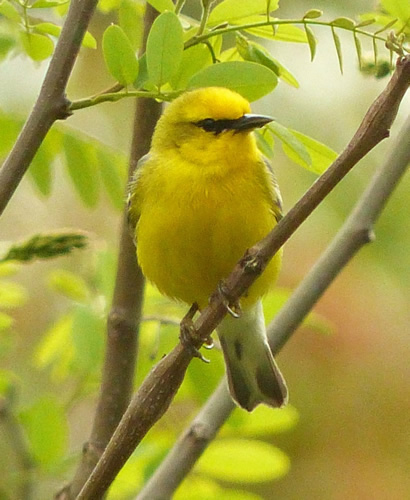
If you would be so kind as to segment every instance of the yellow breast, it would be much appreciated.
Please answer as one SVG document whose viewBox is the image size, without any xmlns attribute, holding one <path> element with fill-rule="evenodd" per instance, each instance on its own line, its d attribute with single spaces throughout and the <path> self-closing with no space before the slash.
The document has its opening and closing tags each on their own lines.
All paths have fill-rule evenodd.
<svg viewBox="0 0 410 500">
<path fill-rule="evenodd" d="M 198 164 L 184 160 L 176 153 L 168 152 L 167 156 L 153 157 L 144 168 L 139 178 L 139 189 L 143 192 L 139 208 L 139 219 L 136 230 L 138 260 L 145 276 L 156 285 L 162 293 L 190 304 L 196 301 L 202 308 L 206 305 L 210 295 L 216 288 L 219 281 L 227 277 L 246 250 L 269 232 L 276 223 L 271 202 L 266 193 L 269 180 L 263 164 L 245 156 L 236 158 L 232 169 L 227 165 L 217 165 L 213 168 L 198 169 Z M 278 254 L 250 289 L 248 295 L 242 302 L 245 306 L 254 302 L 274 284 L 280 267 L 281 254 Z"/>
</svg>

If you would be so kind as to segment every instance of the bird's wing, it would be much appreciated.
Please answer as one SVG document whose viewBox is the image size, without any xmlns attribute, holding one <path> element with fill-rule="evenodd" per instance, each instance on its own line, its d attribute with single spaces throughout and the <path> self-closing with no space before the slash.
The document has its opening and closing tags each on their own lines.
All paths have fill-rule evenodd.
<svg viewBox="0 0 410 500">
<path fill-rule="evenodd" d="M 270 180 L 268 196 L 271 201 L 272 206 L 272 210 L 278 223 L 280 219 L 281 219 L 283 215 L 282 204 L 282 199 L 279 188 L 274 171 L 269 161 L 266 157 L 263 157 L 263 162 L 265 166 Z"/>
<path fill-rule="evenodd" d="M 140 158 L 138 162 L 131 180 L 128 185 L 127 206 L 127 212 L 129 225 L 133 232 L 134 232 L 136 226 L 140 215 L 139 211 L 141 194 L 139 187 L 139 182 L 144 165 L 146 164 L 150 157 L 149 153 Z"/>
</svg>

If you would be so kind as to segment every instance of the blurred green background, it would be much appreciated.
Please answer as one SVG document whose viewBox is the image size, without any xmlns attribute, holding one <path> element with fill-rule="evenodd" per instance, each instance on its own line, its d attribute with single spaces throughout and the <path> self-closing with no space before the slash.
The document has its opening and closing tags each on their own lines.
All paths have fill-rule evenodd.
<svg viewBox="0 0 410 500">
<path fill-rule="evenodd" d="M 410 341 L 410 221 L 408 207 L 410 180 L 408 174 L 398 187 L 375 227 L 376 241 L 362 249 L 314 308 L 332 332 L 323 336 L 310 324 L 299 329 L 277 358 L 289 384 L 292 409 L 287 416 L 295 425 L 288 431 L 267 438 L 290 457 L 290 471 L 278 481 L 244 484 L 240 487 L 266 499 L 341 499 L 401 500 L 410 497 Z M 22 182 L 0 221 L 1 246 L 6 248 L 9 243 L 46 231 L 70 228 L 85 230 L 90 236 L 89 248 L 55 260 L 25 265 L 13 280 L 26 288 L 27 298 L 23 306 L 13 311 L 15 322 L 11 331 L 1 337 L 2 368 L 16 373 L 16 398 L 23 413 L 41 395 L 59 396 L 68 409 L 70 453 L 77 453 L 88 436 L 92 419 L 98 380 L 104 325 L 103 314 L 107 310 L 109 293 L 99 296 L 98 290 L 110 288 L 121 215 L 103 193 L 95 210 L 86 209 L 68 182 L 66 173 L 56 164 L 51 197 L 41 197 L 27 178 Z M 387 79 L 377 80 L 359 73 L 352 38 L 341 33 L 345 68 L 341 76 L 329 29 L 316 29 L 319 42 L 316 60 L 311 64 L 307 45 L 275 43 L 268 48 L 300 81 L 300 90 L 280 83 L 274 93 L 253 105 L 253 110 L 273 115 L 280 123 L 314 137 L 340 152 L 356 129 L 370 104 L 386 85 Z M 393 141 L 387 139 L 366 157 L 348 176 L 287 243 L 279 286 L 291 290 L 302 280 L 341 225 L 375 171 L 381 165 Z M 75 381 L 64 372 L 64 360 L 56 365 L 39 362 L 46 331 L 76 303 L 49 286 L 51 272 L 62 268 L 79 274 L 96 294 L 93 302 L 96 336 L 93 373 L 81 379 L 81 368 L 75 372 Z M 222 367 L 219 353 L 213 352 L 210 367 L 194 362 L 186 385 L 165 420 L 154 431 L 153 445 L 140 449 L 152 458 L 152 468 L 172 440 L 195 413 L 199 403 L 216 383 Z M 65 125 L 84 132 L 125 153 L 129 152 L 134 104 L 129 99 L 76 112 Z M 18 57 L 0 64 L 0 106 L 3 111 L 25 117 L 32 106 L 47 66 Z M 83 49 L 68 90 L 71 100 L 92 94 L 113 84 L 105 69 L 101 52 Z M 276 145 L 274 163 L 287 212 L 317 177 L 291 163 Z M 277 17 L 299 17 L 310 8 L 323 9 L 328 19 L 343 15 L 351 17 L 374 8 L 374 1 L 340 1 L 284 1 Z M 142 372 L 151 366 L 150 355 L 158 357 L 176 341 L 176 328 L 164 327 L 157 350 L 158 324 L 145 324 L 142 337 Z M 37 498 L 49 498 L 64 478 L 70 479 L 70 465 L 76 462 L 70 454 L 57 466 L 46 468 L 36 476 Z M 17 469 L 4 426 L 0 430 L 0 484 L 6 498 L 19 476 L 6 474 L 9 467 Z M 156 304 L 167 316 L 181 313 L 151 290 L 147 314 L 154 314 Z M 89 30 L 98 38 L 114 16 L 98 12 Z M 390 135 L 394 138 L 409 112 L 410 97 L 406 95 Z M 132 486 L 125 486 L 116 498 L 131 498 Z M 223 498 L 216 491 L 208 498 Z M 144 476 L 134 468 L 134 478 Z M 199 379 L 204 387 L 193 389 Z M 78 322 L 94 321 L 76 317 Z"/>
</svg>

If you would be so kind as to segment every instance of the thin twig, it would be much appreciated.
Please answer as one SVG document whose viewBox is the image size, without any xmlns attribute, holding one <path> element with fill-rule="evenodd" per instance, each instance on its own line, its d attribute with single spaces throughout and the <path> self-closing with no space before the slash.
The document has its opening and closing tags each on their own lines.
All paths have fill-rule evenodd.
<svg viewBox="0 0 410 500">
<path fill-rule="evenodd" d="M 47 133 L 56 120 L 67 118 L 70 114 L 68 110 L 69 102 L 65 96 L 65 91 L 69 77 L 81 46 L 83 38 L 98 0 L 72 0 L 61 34 L 59 38 L 36 103 L 15 144 L 0 170 L 0 215 L 1 215 L 15 191 Z"/>
<path fill-rule="evenodd" d="M 372 228 L 387 201 L 405 172 L 410 160 L 410 117 L 391 147 L 390 152 L 340 231 L 309 273 L 295 290 L 288 301 L 268 327 L 268 336 L 273 353 L 276 354 L 288 340 L 338 274 L 355 255 L 363 245 L 372 240 Z M 170 498 L 229 416 L 235 406 L 229 394 L 225 377 L 192 422 L 182 434 L 167 456 L 138 495 L 135 500 L 149 500 L 153 498 Z"/>
<path fill-rule="evenodd" d="M 401 101 L 410 83 L 410 56 L 398 60 L 396 70 L 386 88 L 371 106 L 354 136 L 346 148 L 329 169 L 324 173 L 295 206 L 279 223 L 271 233 L 258 244 L 251 248 L 239 262 L 226 281 L 226 288 L 228 295 L 233 301 L 241 296 L 257 278 L 272 257 L 326 196 L 360 159 L 364 157 L 372 148 L 389 135 L 389 131 Z M 101 498 L 117 474 L 142 438 L 167 409 L 182 381 L 187 367 L 193 355 L 179 344 L 157 364 L 145 380 L 133 399 L 100 460 L 78 498 L 84 500 L 96 500 Z M 194 324 L 196 332 L 193 342 L 198 348 L 206 340 L 226 314 L 226 309 L 223 298 L 216 293 Z"/>
<path fill-rule="evenodd" d="M 161 93 L 157 91 L 135 90 L 129 90 L 126 92 L 119 92 L 117 91 L 111 92 L 107 91 L 95 95 L 77 100 L 72 102 L 69 107 L 70 112 L 75 111 L 97 105 L 104 102 L 116 102 L 122 99 L 137 98 L 147 98 L 158 99 L 162 101 L 171 101 L 182 93 L 179 91 L 173 91 Z"/>
<path fill-rule="evenodd" d="M 100 393 L 90 438 L 83 450 L 83 455 L 71 485 L 66 486 L 57 496 L 59 500 L 76 498 L 103 452 L 128 405 L 132 390 L 137 350 L 137 342 L 144 292 L 144 279 L 136 261 L 135 247 L 128 224 L 126 209 L 124 209 L 121 231 L 118 264 L 113 301 L 107 324 L 107 342 Z M 131 177 L 140 158 L 148 152 L 153 131 L 161 112 L 161 104 L 153 100 L 139 99 L 136 106 L 130 161 L 129 178 Z M 157 13 L 151 6 L 147 5 L 144 20 L 144 46 L 149 31 Z"/>
<path fill-rule="evenodd" d="M 177 0 L 175 7 L 175 13 L 176 15 L 180 14 L 181 11 L 184 5 L 185 1 L 186 0 Z"/>
<path fill-rule="evenodd" d="M 219 35 L 223 35 L 234 32 L 272 26 L 272 28 L 283 25 L 293 25 L 297 24 L 322 26 L 328 28 L 332 26 L 332 22 L 320 21 L 313 19 L 304 18 L 300 19 L 272 19 L 269 21 L 261 21 L 243 24 L 244 25 L 230 25 L 221 27 L 202 34 L 197 34 L 185 42 L 185 49 L 204 42 L 204 41 Z M 386 38 L 364 30 L 356 28 L 352 28 L 347 26 L 338 26 L 339 29 L 351 32 L 355 31 L 357 33 L 385 43 L 386 42 Z"/>
<path fill-rule="evenodd" d="M 206 28 L 206 26 L 211 10 L 212 5 L 213 5 L 215 0 L 202 0 L 202 4 L 203 8 L 199 27 L 196 35 L 197 37 L 201 36 L 204 32 Z"/>
</svg>

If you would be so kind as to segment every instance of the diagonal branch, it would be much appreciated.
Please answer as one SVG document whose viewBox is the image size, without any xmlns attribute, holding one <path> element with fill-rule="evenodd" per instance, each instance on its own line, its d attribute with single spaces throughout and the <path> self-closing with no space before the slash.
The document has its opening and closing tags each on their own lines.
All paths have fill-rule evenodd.
<svg viewBox="0 0 410 500">
<path fill-rule="evenodd" d="M 268 327 L 268 336 L 273 353 L 276 354 L 291 336 L 338 274 L 363 246 L 372 239 L 372 228 L 385 204 L 403 175 L 410 161 L 410 116 L 395 141 L 387 157 L 340 231 L 309 273 L 295 290 L 285 305 Z M 188 473 L 229 416 L 235 406 L 229 394 L 225 377 L 195 418 L 180 437 L 167 456 L 151 477 L 137 497 L 138 500 L 148 500 L 154 498 L 171 498 L 173 493 Z"/>
<path fill-rule="evenodd" d="M 107 341 L 100 393 L 90 438 L 84 447 L 82 458 L 71 484 L 56 495 L 61 500 L 75 498 L 87 480 L 103 452 L 128 405 L 132 390 L 137 351 L 137 343 L 144 291 L 144 279 L 136 261 L 135 247 L 128 224 L 126 208 L 124 211 L 120 239 L 118 265 L 113 300 L 107 323 Z M 153 99 L 138 99 L 136 107 L 129 170 L 130 179 L 139 160 L 149 149 L 153 130 L 161 112 L 161 104 Z M 144 20 L 144 42 L 141 51 L 145 51 L 145 43 L 152 24 L 158 13 L 149 5 L 147 5 Z"/>
<path fill-rule="evenodd" d="M 20 134 L 12 150 L 0 170 L 0 216 L 4 210 L 29 166 L 38 149 L 55 120 L 67 118 L 70 114 L 68 110 L 69 102 L 66 98 L 65 93 L 66 87 L 76 59 L 85 33 L 98 0 L 72 0 L 66 19 L 43 83 L 40 93 L 31 113 Z"/>
<path fill-rule="evenodd" d="M 354 136 L 343 152 L 334 163 L 316 182 L 264 240 L 250 249 L 237 265 L 226 281 L 226 287 L 232 300 L 239 298 L 255 280 L 275 253 L 355 164 L 383 139 L 388 137 L 390 127 L 394 120 L 400 103 L 410 83 L 410 55 L 399 59 L 394 73 L 386 88 L 371 106 Z M 181 383 L 193 355 L 179 344 L 156 365 L 135 395 L 100 460 L 78 498 L 90 500 L 101 498 L 135 448 L 147 432 L 167 409 Z M 209 306 L 204 309 L 195 323 L 196 337 L 193 341 L 198 348 L 211 333 L 226 314 L 224 301 L 220 294 L 215 294 L 211 299 Z"/>
</svg>

